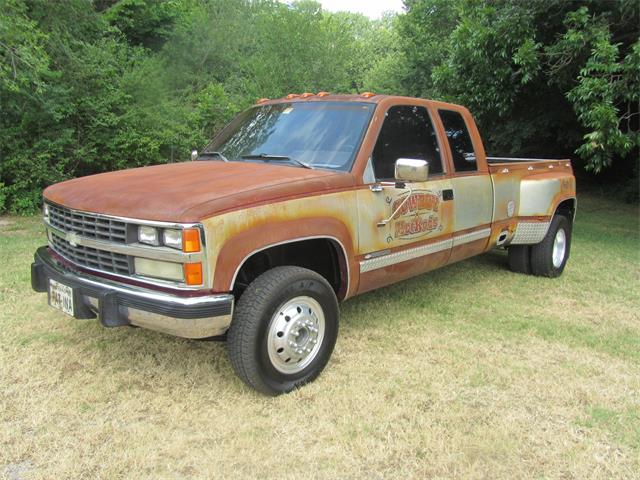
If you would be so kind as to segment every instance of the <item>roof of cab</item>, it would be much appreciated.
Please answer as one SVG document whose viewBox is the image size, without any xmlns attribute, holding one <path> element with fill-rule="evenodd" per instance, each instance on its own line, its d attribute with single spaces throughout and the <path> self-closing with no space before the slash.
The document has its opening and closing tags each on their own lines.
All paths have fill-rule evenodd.
<svg viewBox="0 0 640 480">
<path fill-rule="evenodd" d="M 310 92 L 299 94 L 290 94 L 283 97 L 274 99 L 263 98 L 256 100 L 255 105 L 264 105 L 281 103 L 302 102 L 333 101 L 347 102 L 372 103 L 376 104 L 381 102 L 386 99 L 393 99 L 399 101 L 406 99 L 411 99 L 415 101 L 417 97 L 412 97 L 393 95 L 378 94 L 370 92 L 364 92 L 360 94 L 336 94 L 325 92 L 311 93 Z M 439 105 L 455 105 L 448 103 L 426 99 L 420 99 Z"/>
<path fill-rule="evenodd" d="M 366 91 L 367 95 L 361 94 L 334 94 L 326 92 L 319 92 L 316 94 L 312 93 L 290 94 L 283 97 L 274 99 L 262 98 L 256 101 L 256 105 L 279 103 L 318 101 L 345 101 L 360 102 L 377 103 L 388 95 L 376 95 Z"/>
</svg>

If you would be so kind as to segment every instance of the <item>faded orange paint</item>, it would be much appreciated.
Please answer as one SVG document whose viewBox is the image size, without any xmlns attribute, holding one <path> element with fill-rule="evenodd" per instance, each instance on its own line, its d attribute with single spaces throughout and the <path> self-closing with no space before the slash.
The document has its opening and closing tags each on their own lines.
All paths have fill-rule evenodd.
<svg viewBox="0 0 640 480">
<path fill-rule="evenodd" d="M 236 273 L 250 255 L 270 246 L 306 238 L 326 238 L 338 244 L 342 260 L 344 282 L 341 299 L 404 279 L 494 248 L 501 233 L 507 232 L 506 244 L 512 239 L 519 222 L 548 222 L 562 200 L 575 199 L 575 180 L 569 160 L 488 163 L 481 137 L 469 111 L 461 106 L 421 99 L 395 96 L 334 95 L 323 92 L 319 94 L 290 95 L 282 99 L 261 99 L 255 109 L 269 104 L 326 101 L 375 103 L 376 107 L 350 173 L 304 169 L 291 166 L 262 163 L 220 162 L 191 162 L 133 169 L 71 180 L 49 187 L 44 193 L 45 199 L 77 210 L 136 219 L 186 223 L 201 223 L 205 231 L 207 260 L 203 290 L 221 292 L 232 291 Z M 382 220 L 389 218 L 409 194 L 408 189 L 398 188 L 392 183 L 382 183 L 380 192 L 372 191 L 364 179 L 364 173 L 388 109 L 397 105 L 424 106 L 429 113 L 437 135 L 443 162 L 443 174 L 431 176 L 428 181 L 409 185 L 413 191 L 408 201 L 387 224 L 379 225 Z M 465 119 L 476 154 L 478 172 L 455 172 L 449 144 L 438 114 L 438 109 L 455 110 Z M 472 198 L 479 210 L 456 209 L 456 199 Z M 442 190 L 455 190 L 455 199 L 444 201 Z M 377 261 L 397 257 L 397 262 Z M 529 189 L 543 194 L 534 196 Z"/>
</svg>

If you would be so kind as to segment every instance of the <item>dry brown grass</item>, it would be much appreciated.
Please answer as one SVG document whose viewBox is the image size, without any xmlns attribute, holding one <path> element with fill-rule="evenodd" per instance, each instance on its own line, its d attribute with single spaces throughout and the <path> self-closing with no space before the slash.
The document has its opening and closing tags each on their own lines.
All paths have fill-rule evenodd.
<svg viewBox="0 0 640 480">
<path fill-rule="evenodd" d="M 0 226 L 0 374 L 0 476 L 25 479 L 122 478 L 640 478 L 640 272 L 637 209 L 582 198 L 572 258 L 563 278 L 553 281 L 508 273 L 503 253 L 493 253 L 347 302 L 343 307 L 342 328 L 332 361 L 318 381 L 292 394 L 273 399 L 252 392 L 235 377 L 226 358 L 224 344 L 188 341 L 138 329 L 104 329 L 94 321 L 76 321 L 47 309 L 45 296 L 30 292 L 28 268 L 33 250 L 44 240 L 38 219 L 5 218 Z"/>
</svg>

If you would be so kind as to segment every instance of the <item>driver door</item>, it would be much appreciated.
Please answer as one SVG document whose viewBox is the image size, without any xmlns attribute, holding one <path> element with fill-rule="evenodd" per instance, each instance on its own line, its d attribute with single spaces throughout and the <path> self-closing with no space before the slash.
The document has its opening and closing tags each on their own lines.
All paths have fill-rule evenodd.
<svg viewBox="0 0 640 480">
<path fill-rule="evenodd" d="M 445 175 L 438 139 L 427 108 L 419 105 L 396 105 L 388 109 L 365 173 L 365 179 L 369 188 L 357 190 L 358 210 L 360 285 L 359 292 L 363 292 L 405 279 L 439 267 L 447 262 L 451 252 L 452 240 L 453 203 L 451 181 Z M 394 177 L 395 162 L 400 158 L 420 159 L 429 161 L 429 176 L 426 182 L 397 183 Z"/>
</svg>

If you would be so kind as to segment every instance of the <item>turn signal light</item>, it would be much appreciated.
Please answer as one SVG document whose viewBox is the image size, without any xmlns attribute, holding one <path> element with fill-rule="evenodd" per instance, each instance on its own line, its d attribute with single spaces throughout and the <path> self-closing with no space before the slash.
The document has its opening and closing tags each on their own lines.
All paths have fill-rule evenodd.
<svg viewBox="0 0 640 480">
<path fill-rule="evenodd" d="M 183 252 L 190 253 L 195 252 L 199 252 L 201 248 L 200 239 L 200 233 L 199 229 L 195 228 L 191 228 L 189 229 L 184 229 L 182 233 L 182 240 L 183 244 L 182 246 Z"/>
<path fill-rule="evenodd" d="M 199 263 L 190 263 L 184 264 L 184 271 L 185 283 L 188 285 L 202 285 L 203 281 L 202 263 L 198 262 Z"/>
</svg>

